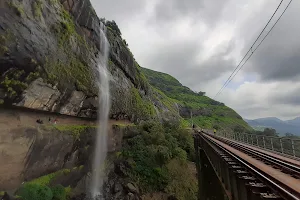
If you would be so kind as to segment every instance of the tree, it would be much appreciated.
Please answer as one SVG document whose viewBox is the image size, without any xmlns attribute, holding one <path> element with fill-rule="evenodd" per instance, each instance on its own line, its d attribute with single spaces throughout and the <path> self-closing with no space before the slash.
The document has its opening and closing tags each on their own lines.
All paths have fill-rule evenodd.
<svg viewBox="0 0 300 200">
<path fill-rule="evenodd" d="M 120 30 L 118 26 L 114 20 L 110 21 L 107 20 L 106 22 L 106 26 L 110 28 L 119 36 L 121 36 L 122 35 Z"/>
<path fill-rule="evenodd" d="M 265 128 L 263 132 L 265 134 L 263 135 L 272 136 L 278 136 L 275 129 L 269 128 Z"/>
<path fill-rule="evenodd" d="M 127 46 L 128 46 L 128 44 L 125 39 L 123 39 L 123 43 Z"/>
<path fill-rule="evenodd" d="M 237 133 L 244 133 L 245 129 L 246 130 L 243 126 L 239 125 L 236 125 L 234 129 L 234 132 Z"/>
<path fill-rule="evenodd" d="M 206 94 L 206 92 L 199 91 L 197 94 L 200 96 L 205 96 Z"/>
<path fill-rule="evenodd" d="M 106 19 L 104 18 L 100 18 L 100 22 L 102 22 L 105 26 L 106 24 Z"/>
</svg>

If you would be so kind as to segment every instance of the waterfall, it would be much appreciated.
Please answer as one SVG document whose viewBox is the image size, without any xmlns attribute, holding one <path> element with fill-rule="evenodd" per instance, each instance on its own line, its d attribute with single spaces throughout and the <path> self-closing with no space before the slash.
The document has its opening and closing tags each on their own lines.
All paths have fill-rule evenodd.
<svg viewBox="0 0 300 200">
<path fill-rule="evenodd" d="M 92 177 L 90 189 L 90 194 L 92 199 L 97 200 L 103 199 L 102 194 L 102 189 L 105 176 L 104 172 L 105 162 L 107 151 L 107 134 L 108 118 L 110 107 L 109 79 L 109 75 L 107 70 L 107 66 L 109 51 L 109 45 L 108 41 L 106 37 L 106 26 L 100 22 L 100 54 L 98 60 L 98 69 L 99 77 L 100 81 L 98 82 L 99 94 L 98 125 L 96 139 L 95 143 L 94 158 L 92 168 L 93 166 L 92 173 Z"/>
</svg>

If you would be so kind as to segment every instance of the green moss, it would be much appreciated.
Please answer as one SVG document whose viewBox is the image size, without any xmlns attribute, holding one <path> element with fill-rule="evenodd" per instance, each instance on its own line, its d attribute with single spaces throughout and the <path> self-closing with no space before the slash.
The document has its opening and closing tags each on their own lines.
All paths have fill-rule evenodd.
<svg viewBox="0 0 300 200">
<path fill-rule="evenodd" d="M 67 196 L 69 196 L 70 195 L 72 190 L 71 186 L 67 186 L 69 187 L 65 187 L 65 191 Z"/>
<path fill-rule="evenodd" d="M 150 100 L 144 99 L 141 96 L 136 88 L 132 88 L 131 91 L 131 107 L 134 114 L 140 119 L 148 119 L 155 118 L 156 116 L 156 112 L 154 107 Z"/>
<path fill-rule="evenodd" d="M 179 112 L 176 110 L 175 104 L 175 100 L 172 99 L 167 96 L 161 91 L 158 89 L 154 87 L 151 87 L 154 92 L 154 96 L 158 101 L 162 102 L 164 106 L 168 108 L 168 110 L 174 113 L 175 113 Z"/>
<path fill-rule="evenodd" d="M 191 126 L 191 123 L 189 121 L 182 119 L 180 121 L 180 127 L 183 128 L 187 128 Z"/>
<path fill-rule="evenodd" d="M 15 11 L 17 15 L 21 17 L 25 15 L 24 9 L 22 4 L 20 3 L 17 4 L 12 1 L 11 1 L 8 3 L 11 8 L 15 10 L 13 11 Z"/>
<path fill-rule="evenodd" d="M 37 184 L 42 185 L 49 185 L 50 181 L 54 179 L 59 175 L 61 174 L 60 170 L 59 172 L 52 173 L 38 178 L 31 181 L 29 183 Z"/>
<path fill-rule="evenodd" d="M 0 55 L 3 55 L 9 52 L 9 50 L 7 46 L 0 45 Z"/>
<path fill-rule="evenodd" d="M 40 73 L 38 72 L 30 72 L 28 76 L 26 77 L 25 81 L 28 83 L 30 83 L 39 77 L 40 77 Z"/>
<path fill-rule="evenodd" d="M 58 38 L 58 43 L 60 47 L 65 48 L 65 45 L 69 43 L 69 42 L 72 37 L 78 41 L 79 43 L 80 44 L 85 46 L 85 48 L 88 48 L 88 45 L 85 39 L 85 38 L 78 34 L 76 30 L 76 26 L 74 22 L 75 21 L 68 11 L 64 9 L 62 5 L 60 5 L 61 11 L 60 15 L 61 17 L 61 21 L 53 26 L 52 29 L 56 34 Z M 69 49 L 65 49 L 68 51 L 69 51 Z"/>
<path fill-rule="evenodd" d="M 8 43 L 11 42 L 13 39 L 14 38 L 12 33 L 10 32 L 12 31 L 6 30 L 5 33 L 0 35 L 0 46 L 4 46 L 8 44 L 6 43 L 10 44 Z"/>
<path fill-rule="evenodd" d="M 13 37 L 12 33 L 8 30 L 6 30 L 4 34 L 0 35 L 0 55 L 3 55 L 9 53 L 9 50 L 8 45 L 10 45 L 11 40 L 12 42 Z"/>
<path fill-rule="evenodd" d="M 65 175 L 69 174 L 71 171 L 70 169 L 63 169 L 58 171 L 57 171 L 53 173 L 45 175 L 28 182 L 27 183 L 42 185 L 46 185 L 45 186 L 49 185 L 51 181 L 58 177 L 58 176 Z"/>
<path fill-rule="evenodd" d="M 35 0 L 33 4 L 34 14 L 35 17 L 37 18 L 41 18 L 42 14 L 42 8 L 43 4 L 41 0 Z"/>
<path fill-rule="evenodd" d="M 0 44 L 5 44 L 6 40 L 7 40 L 5 36 L 4 35 L 0 35 Z"/>
<path fill-rule="evenodd" d="M 18 80 L 13 79 L 14 78 L 9 78 L 7 75 L 1 83 L 1 86 L 5 91 L 7 95 L 9 98 L 13 98 L 17 96 L 17 94 L 20 94 L 23 90 L 27 88 L 28 86 L 27 84 L 22 82 Z M 16 78 L 17 79 L 18 79 L 18 73 L 15 74 Z"/>
<path fill-rule="evenodd" d="M 73 55 L 69 55 L 69 59 L 65 63 L 59 60 L 54 61 L 50 61 L 50 59 L 46 59 L 45 65 L 45 69 L 47 73 L 48 77 L 48 81 L 53 84 L 53 85 L 57 83 L 66 84 L 75 84 L 77 88 L 77 90 L 85 92 L 91 94 L 97 94 L 97 90 L 93 80 L 93 75 L 90 68 L 84 63 Z"/>
<path fill-rule="evenodd" d="M 115 154 L 118 159 L 122 154 L 122 152 L 116 152 Z"/>
<path fill-rule="evenodd" d="M 50 4 L 53 6 L 59 3 L 58 0 L 49 0 Z"/>
<path fill-rule="evenodd" d="M 98 128 L 95 126 L 90 126 L 74 125 L 56 125 L 55 128 L 61 131 L 66 132 L 71 132 L 71 133 L 75 140 L 80 140 L 80 136 L 82 132 L 83 132 L 88 128 Z"/>
</svg>

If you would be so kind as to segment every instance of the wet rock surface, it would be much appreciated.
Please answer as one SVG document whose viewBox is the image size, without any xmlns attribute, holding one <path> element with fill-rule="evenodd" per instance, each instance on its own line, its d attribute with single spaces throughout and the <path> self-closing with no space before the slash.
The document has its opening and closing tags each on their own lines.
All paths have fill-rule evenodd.
<svg viewBox="0 0 300 200">
<path fill-rule="evenodd" d="M 67 187 L 69 185 L 73 186 L 78 183 L 78 192 L 84 191 L 86 187 L 86 182 L 88 182 L 88 176 L 85 176 L 91 168 L 91 159 L 93 154 L 96 131 L 96 127 L 85 128 L 79 131 L 71 125 L 66 124 L 61 127 L 72 128 L 61 131 L 56 129 L 54 125 L 48 122 L 49 115 L 39 115 L 35 113 L 17 112 L 17 110 L 7 111 L 2 110 L 0 114 L 0 118 L 2 122 L 0 126 L 0 151 L 2 152 L 0 156 L 1 163 L 0 168 L 0 191 L 10 190 L 18 186 L 24 181 L 29 181 L 35 178 L 63 169 L 71 169 L 71 173 L 67 176 L 59 177 L 55 183 L 60 183 Z M 114 153 L 120 151 L 122 147 L 122 138 L 130 131 L 130 127 L 121 127 L 117 125 L 109 126 L 108 152 Z M 72 120 L 78 125 L 92 123 L 88 121 L 81 121 L 76 119 L 59 119 L 58 126 L 62 123 L 72 122 Z M 36 117 L 43 119 L 45 118 L 43 126 L 35 122 Z M 72 171 L 73 168 L 80 168 L 81 170 Z M 53 120 L 55 116 L 50 118 Z"/>
<path fill-rule="evenodd" d="M 37 7 L 34 1 L 28 0 L 3 0 L 0 6 L 1 10 L 0 17 L 0 66 L 0 100 L 9 105 L 13 104 L 24 107 L 42 110 L 52 111 L 73 116 L 96 118 L 98 110 L 97 67 L 97 57 L 100 51 L 104 51 L 100 47 L 100 22 L 89 0 L 74 0 L 44 1 Z M 111 106 L 110 115 L 111 119 L 126 119 L 138 122 L 143 117 L 147 119 L 154 116 L 138 116 L 138 111 L 132 101 L 138 97 L 131 90 L 136 89 L 143 101 L 153 101 L 150 86 L 146 83 L 132 54 L 120 36 L 110 29 L 107 29 L 107 38 L 110 44 L 110 56 L 108 67 L 110 74 Z"/>
<path fill-rule="evenodd" d="M 55 105 L 56 101 L 59 99 L 61 94 L 57 88 L 53 87 L 49 84 L 45 83 L 42 78 L 38 78 L 30 84 L 28 88 L 24 91 L 21 98 L 22 100 L 18 103 L 15 105 L 25 107 L 41 110 L 51 111 Z"/>
</svg>

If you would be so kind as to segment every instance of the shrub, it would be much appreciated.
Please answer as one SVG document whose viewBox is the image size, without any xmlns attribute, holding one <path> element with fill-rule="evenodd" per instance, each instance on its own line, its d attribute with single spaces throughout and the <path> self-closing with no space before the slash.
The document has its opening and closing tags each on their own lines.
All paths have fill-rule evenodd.
<svg viewBox="0 0 300 200">
<path fill-rule="evenodd" d="M 48 186 L 36 184 L 31 183 L 27 183 L 18 191 L 18 195 L 20 196 L 22 200 L 52 200 L 53 196 L 51 189 Z"/>
<path fill-rule="evenodd" d="M 125 145 L 122 153 L 122 157 L 128 160 L 131 160 L 131 168 L 129 171 L 129 177 L 139 184 L 145 192 L 160 191 L 164 189 L 170 182 L 170 175 L 167 166 L 171 159 L 176 159 L 180 161 L 186 162 L 188 157 L 193 153 L 193 140 L 190 134 L 180 128 L 180 123 L 174 124 L 167 123 L 164 125 L 156 122 L 150 121 L 141 123 L 138 127 L 140 134 L 128 139 Z"/>
<path fill-rule="evenodd" d="M 197 191 L 198 189 L 197 184 L 197 180 L 195 175 L 187 162 L 180 161 L 180 160 L 175 159 L 168 163 L 166 167 L 169 173 L 169 180 L 168 184 L 165 188 L 165 191 L 170 194 L 174 195 L 178 200 L 196 200 L 197 198 Z"/>
<path fill-rule="evenodd" d="M 67 195 L 66 192 L 65 188 L 61 185 L 57 185 L 55 186 L 52 188 L 51 188 L 53 195 L 53 200 L 66 200 Z"/>
</svg>

